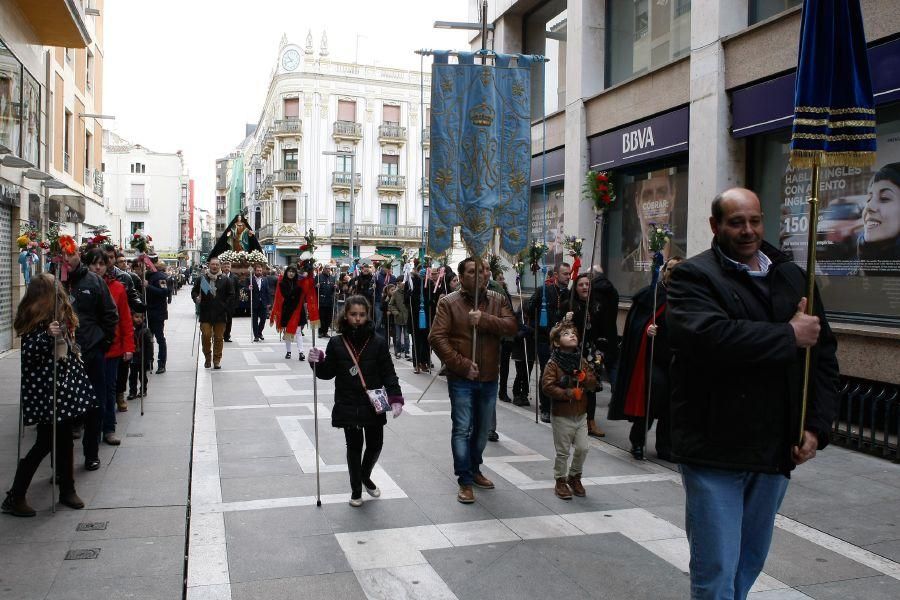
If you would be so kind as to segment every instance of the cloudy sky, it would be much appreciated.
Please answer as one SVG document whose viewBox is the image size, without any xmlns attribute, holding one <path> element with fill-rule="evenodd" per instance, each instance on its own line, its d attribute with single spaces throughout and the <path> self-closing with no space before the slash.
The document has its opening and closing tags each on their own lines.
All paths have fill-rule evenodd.
<svg viewBox="0 0 900 600">
<path fill-rule="evenodd" d="M 111 128 L 127 140 L 161 152 L 183 151 L 191 177 L 195 180 L 198 206 L 214 209 L 214 160 L 228 153 L 242 140 L 245 123 L 257 123 L 282 35 L 303 46 L 310 30 L 317 48 L 323 31 L 327 31 L 330 56 L 337 60 L 353 60 L 357 53 L 360 63 L 417 68 L 420 62 L 413 49 L 464 47 L 468 39 L 464 32 L 432 29 L 434 20 L 466 21 L 470 0 L 226 0 L 155 0 L 141 3 L 123 0 L 106 0 L 104 14 L 105 32 L 104 113 L 116 116 Z"/>
</svg>

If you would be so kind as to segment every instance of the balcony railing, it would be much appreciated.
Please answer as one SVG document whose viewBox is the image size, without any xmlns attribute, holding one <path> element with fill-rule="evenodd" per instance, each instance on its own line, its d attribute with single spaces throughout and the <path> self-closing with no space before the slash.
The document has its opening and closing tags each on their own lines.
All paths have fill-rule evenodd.
<svg viewBox="0 0 900 600">
<path fill-rule="evenodd" d="M 267 224 L 260 227 L 257 236 L 261 243 L 269 241 L 273 238 L 273 224 Z"/>
<path fill-rule="evenodd" d="M 420 240 L 422 233 L 422 227 L 418 226 L 387 224 L 354 224 L 354 236 L 358 239 L 389 240 Z M 333 223 L 331 229 L 331 236 L 335 238 L 349 238 L 350 227 L 349 223 Z"/>
<path fill-rule="evenodd" d="M 149 212 L 149 198 L 143 197 L 136 197 L 134 198 L 126 198 L 126 210 L 133 212 Z"/>
<path fill-rule="evenodd" d="M 406 189 L 406 176 L 383 174 L 378 175 L 378 190 L 397 190 L 401 191 Z"/>
<path fill-rule="evenodd" d="M 297 118 L 289 119 L 287 119 L 274 121 L 274 135 L 279 136 L 298 136 L 302 135 L 302 121 Z"/>
<path fill-rule="evenodd" d="M 261 184 L 261 195 L 266 196 L 271 194 L 273 189 L 273 184 L 274 178 L 271 174 L 266 176 L 263 180 Z"/>
<path fill-rule="evenodd" d="M 274 186 L 299 186 L 301 181 L 301 173 L 299 169 L 282 169 L 280 170 L 276 170 L 274 174 Z"/>
<path fill-rule="evenodd" d="M 362 126 L 360 123 L 348 121 L 339 121 L 334 122 L 333 135 L 334 139 L 358 140 L 362 138 Z"/>
<path fill-rule="evenodd" d="M 379 126 L 379 141 L 386 142 L 404 142 L 407 138 L 407 128 L 396 125 L 382 124 L 384 125 Z"/>
<path fill-rule="evenodd" d="M 64 153 L 64 171 L 68 173 L 70 172 L 70 166 L 71 161 L 70 160 L 70 156 L 68 153 Z"/>
<path fill-rule="evenodd" d="M 333 188 L 343 188 L 350 189 L 351 173 L 340 171 L 333 172 L 332 185 Z M 358 192 L 361 187 L 361 175 L 357 172 L 353 177 L 355 192 Z"/>
<path fill-rule="evenodd" d="M 99 196 L 103 196 L 104 190 L 104 177 L 102 171 L 94 170 L 93 177 L 93 190 L 95 194 Z"/>
</svg>

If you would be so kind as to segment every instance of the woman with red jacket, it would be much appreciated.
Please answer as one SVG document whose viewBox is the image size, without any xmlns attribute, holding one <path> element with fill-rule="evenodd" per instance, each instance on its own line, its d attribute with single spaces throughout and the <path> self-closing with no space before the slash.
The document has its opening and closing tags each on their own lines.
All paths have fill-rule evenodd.
<svg viewBox="0 0 900 600">
<path fill-rule="evenodd" d="M 119 365 L 121 361 L 131 361 L 135 349 L 132 320 L 126 291 L 122 283 L 117 280 L 103 251 L 99 248 L 92 248 L 85 253 L 83 261 L 91 271 L 103 278 L 107 285 L 118 312 L 119 318 L 113 343 L 105 355 L 106 390 L 95 390 L 100 400 L 103 440 L 110 445 L 118 445 L 122 442 L 116 434 L 116 385 Z"/>
<path fill-rule="evenodd" d="M 273 305 L 270 317 L 270 325 L 274 325 L 277 331 L 282 334 L 286 349 L 285 359 L 291 359 L 291 342 L 296 342 L 299 360 L 305 361 L 302 328 L 298 334 L 298 329 L 301 323 L 301 316 L 305 307 L 307 311 L 307 319 L 314 333 L 319 324 L 318 292 L 312 273 L 311 261 L 307 261 L 300 264 L 302 271 L 297 266 L 289 265 L 278 281 Z"/>
</svg>

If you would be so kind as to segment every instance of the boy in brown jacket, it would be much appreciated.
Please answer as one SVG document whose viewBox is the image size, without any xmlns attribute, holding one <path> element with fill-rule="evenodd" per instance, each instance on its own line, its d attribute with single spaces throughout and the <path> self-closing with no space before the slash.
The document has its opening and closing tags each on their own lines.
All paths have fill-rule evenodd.
<svg viewBox="0 0 900 600">
<path fill-rule="evenodd" d="M 586 495 L 581 479 L 583 465 L 589 448 L 587 422 L 587 401 L 585 390 L 596 390 L 597 380 L 592 370 L 579 353 L 579 340 L 576 325 L 570 321 L 563 321 L 554 326 L 550 333 L 552 354 L 542 377 L 542 390 L 552 401 L 552 429 L 556 454 L 554 473 L 556 480 L 555 493 L 561 499 L 570 500 L 573 494 L 582 497 Z M 573 444 L 574 448 L 571 465 L 567 465 Z"/>
</svg>

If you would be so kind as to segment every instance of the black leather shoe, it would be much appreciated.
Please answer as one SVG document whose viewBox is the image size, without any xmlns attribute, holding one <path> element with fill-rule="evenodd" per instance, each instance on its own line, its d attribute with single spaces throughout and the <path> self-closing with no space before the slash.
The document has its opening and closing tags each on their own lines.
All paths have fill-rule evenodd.
<svg viewBox="0 0 900 600">
<path fill-rule="evenodd" d="M 487 440 L 491 442 L 498 442 L 499 440 L 499 435 L 494 431 L 490 431 L 487 436 Z"/>
<path fill-rule="evenodd" d="M 165 366 L 161 366 L 157 369 L 156 374 L 163 374 L 166 372 L 166 368 Z"/>
<path fill-rule="evenodd" d="M 290 359 L 291 357 L 291 352 L 286 352 L 284 359 Z"/>
<path fill-rule="evenodd" d="M 85 459 L 85 469 L 88 471 L 95 471 L 99 469 L 101 464 L 99 458 L 95 458 L 91 459 Z"/>
<path fill-rule="evenodd" d="M 305 361 L 305 357 L 306 358 L 303 352 L 298 352 L 298 358 L 301 362 Z"/>
<path fill-rule="evenodd" d="M 637 460 L 644 460 L 644 446 L 633 446 L 630 451 L 633 457 Z"/>
<path fill-rule="evenodd" d="M 259 337 L 259 341 L 265 341 L 265 339 L 261 334 Z"/>
<path fill-rule="evenodd" d="M 551 421 L 550 412 L 548 411 L 542 411 L 540 415 L 540 421 L 546 423 L 550 423 Z"/>
<path fill-rule="evenodd" d="M 527 406 L 531 406 L 527 396 L 519 396 L 514 398 L 512 402 L 514 406 L 518 406 L 522 407 Z"/>
<path fill-rule="evenodd" d="M 498 399 L 503 402 L 509 403 L 512 401 L 511 398 L 510 399 L 508 395 L 502 395 L 498 396 Z"/>
<path fill-rule="evenodd" d="M 230 338 L 224 338 L 224 342 L 231 343 L 232 341 L 233 340 L 229 337 Z"/>
</svg>

